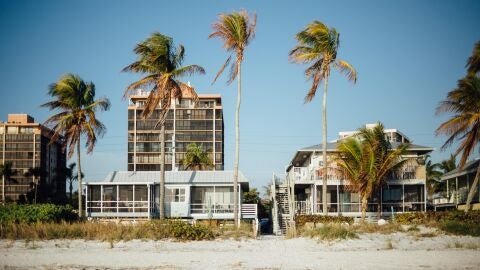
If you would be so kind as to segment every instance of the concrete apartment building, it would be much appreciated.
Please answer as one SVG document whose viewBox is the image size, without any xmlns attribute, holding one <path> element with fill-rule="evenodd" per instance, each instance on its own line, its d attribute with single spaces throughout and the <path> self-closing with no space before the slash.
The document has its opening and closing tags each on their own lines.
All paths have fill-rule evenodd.
<svg viewBox="0 0 480 270">
<path fill-rule="evenodd" d="M 34 118 L 26 114 L 9 114 L 7 122 L 0 122 L 0 165 L 11 161 L 14 173 L 10 178 L 5 178 L 1 188 L 2 195 L 1 200 L 7 202 L 19 202 L 32 201 L 34 194 L 34 182 L 38 181 L 37 201 L 46 201 L 61 202 L 65 197 L 65 180 L 66 155 L 59 141 L 51 144 L 49 143 L 52 135 L 52 131 L 43 125 L 34 122 Z M 37 180 L 34 176 L 27 176 L 29 169 L 39 167 L 40 169 L 40 175 Z"/>
<path fill-rule="evenodd" d="M 193 102 L 192 98 L 185 96 L 179 101 L 172 102 L 165 124 L 165 150 L 166 156 L 165 171 L 184 171 L 183 161 L 187 147 L 191 142 L 200 146 L 203 150 L 208 152 L 214 165 L 213 170 L 224 170 L 224 129 L 222 103 L 220 94 L 198 94 L 199 99 L 197 103 Z M 156 110 L 150 118 L 143 119 L 142 114 L 149 92 L 139 90 L 133 95 L 129 96 L 128 117 L 128 171 L 160 171 L 160 126 L 156 127 L 160 110 Z"/>
</svg>

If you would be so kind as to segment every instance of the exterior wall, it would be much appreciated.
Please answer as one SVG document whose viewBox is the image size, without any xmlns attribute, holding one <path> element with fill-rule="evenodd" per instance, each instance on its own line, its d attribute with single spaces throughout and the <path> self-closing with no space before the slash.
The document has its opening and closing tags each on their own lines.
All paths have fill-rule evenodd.
<svg viewBox="0 0 480 270">
<path fill-rule="evenodd" d="M 34 182 L 38 180 L 37 200 L 38 201 L 44 201 L 63 202 L 65 198 L 65 180 L 66 155 L 59 142 L 49 144 L 52 133 L 46 128 L 39 124 L 34 122 L 31 116 L 19 114 L 21 115 L 8 115 L 9 122 L 5 123 L 0 123 L 0 164 L 11 162 L 15 174 L 9 179 L 5 179 L 5 198 L 6 202 L 25 202 L 32 201 L 34 197 Z M 29 169 L 40 167 L 41 173 L 40 178 L 36 180 L 34 176 L 26 176 Z"/>
<path fill-rule="evenodd" d="M 185 170 L 182 163 L 188 144 L 195 143 L 205 151 L 209 152 L 215 170 L 224 170 L 224 157 L 223 150 L 224 146 L 223 113 L 220 95 L 199 95 L 199 102 L 195 105 L 191 99 L 185 98 L 180 101 L 172 102 L 165 124 L 165 148 L 166 160 L 165 167 L 166 171 L 177 170 Z M 145 92 L 139 92 L 139 95 L 130 96 L 130 104 L 128 108 L 128 171 L 158 171 L 160 167 L 160 126 L 155 127 L 158 121 L 160 110 L 156 110 L 150 118 L 142 119 L 143 107 L 149 93 Z"/>
</svg>

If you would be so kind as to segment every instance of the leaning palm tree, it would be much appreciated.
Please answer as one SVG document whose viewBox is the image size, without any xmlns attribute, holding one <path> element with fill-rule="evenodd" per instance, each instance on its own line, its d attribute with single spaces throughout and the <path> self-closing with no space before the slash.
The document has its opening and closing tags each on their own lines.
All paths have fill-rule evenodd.
<svg viewBox="0 0 480 270">
<path fill-rule="evenodd" d="M 322 200 L 323 210 L 323 214 L 327 216 L 327 205 L 326 201 L 327 193 L 327 114 L 326 106 L 327 98 L 328 81 L 332 67 L 345 74 L 348 80 L 356 83 L 357 77 L 357 73 L 353 66 L 344 60 L 337 60 L 337 55 L 339 44 L 339 34 L 335 28 L 331 28 L 319 21 L 315 21 L 310 24 L 302 31 L 297 34 L 296 37 L 298 44 L 290 53 L 291 60 L 298 63 L 305 63 L 309 65 L 305 71 L 305 75 L 313 81 L 310 89 L 305 98 L 305 103 L 311 102 L 315 95 L 318 87 L 323 79 L 324 85 L 322 121 L 323 125 L 322 130 L 322 136 L 323 172 Z"/>
<path fill-rule="evenodd" d="M 471 74 L 466 77 L 458 81 L 457 87 L 448 93 L 446 100 L 442 101 L 437 108 L 437 114 L 448 113 L 455 113 L 452 117 L 440 125 L 436 131 L 436 135 L 447 135 L 448 139 L 440 149 L 444 150 L 450 146 L 456 140 L 461 141 L 454 155 L 461 155 L 459 167 L 463 168 L 467 160 L 476 148 L 480 139 L 480 76 Z M 473 183 L 467 197 L 465 212 L 470 211 L 470 205 L 478 185 L 480 174 L 480 166 L 479 166 Z"/>
<path fill-rule="evenodd" d="M 57 82 L 50 85 L 48 93 L 55 99 L 40 106 L 49 108 L 51 110 L 57 110 L 58 112 L 46 120 L 45 124 L 51 127 L 54 133 L 51 138 L 51 143 L 61 139 L 64 146 L 68 148 L 67 157 L 71 158 L 76 151 L 77 159 L 78 183 L 78 214 L 82 218 L 82 188 L 81 165 L 80 159 L 81 155 L 81 139 L 86 138 L 85 145 L 87 149 L 87 154 L 92 153 L 97 141 L 98 137 L 103 135 L 106 131 L 106 127 L 96 118 L 96 111 L 107 111 L 110 107 L 110 103 L 107 98 L 103 98 L 95 100 L 95 86 L 93 82 L 84 82 L 78 75 L 72 74 L 66 74 L 60 78 Z"/>
<path fill-rule="evenodd" d="M 13 165 L 12 162 L 4 162 L 4 164 L 0 164 L 0 174 L 2 177 L 2 204 L 4 205 L 6 201 L 5 196 L 5 180 L 10 180 L 12 176 L 14 176 L 17 172 L 17 171 L 13 169 Z"/>
<path fill-rule="evenodd" d="M 209 38 L 218 38 L 223 41 L 224 47 L 231 54 L 228 58 L 215 77 L 214 82 L 215 82 L 229 64 L 234 53 L 235 55 L 235 61 L 231 64 L 230 75 L 227 84 L 232 83 L 236 78 L 238 83 L 237 94 L 237 98 L 235 118 L 235 148 L 234 171 L 233 187 L 234 191 L 234 221 L 239 227 L 238 216 L 238 182 L 239 152 L 240 135 L 239 126 L 239 115 L 240 111 L 242 87 L 241 84 L 241 68 L 244 57 L 244 52 L 246 48 L 253 39 L 255 35 L 256 19 L 256 13 L 251 16 L 245 10 L 239 12 L 235 12 L 228 14 L 220 14 L 217 22 L 212 25 L 214 32 L 209 35 Z"/>
<path fill-rule="evenodd" d="M 193 143 L 187 146 L 187 151 L 185 155 L 185 160 L 184 158 L 182 162 L 185 167 L 185 169 L 198 170 L 203 170 L 211 168 L 213 165 L 213 163 L 209 156 L 207 152 L 202 150 L 197 144 Z"/>
<path fill-rule="evenodd" d="M 138 89 L 147 87 L 151 89 L 142 113 L 143 120 L 151 116 L 160 104 L 159 118 L 157 124 L 161 126 L 160 143 L 161 147 L 160 162 L 160 203 L 159 208 L 160 219 L 164 219 L 165 183 L 165 121 L 173 99 L 180 99 L 184 96 L 191 98 L 196 102 L 198 97 L 193 87 L 179 80 L 180 77 L 195 74 L 204 74 L 205 70 L 201 66 L 195 65 L 182 66 L 185 53 L 184 45 L 174 46 L 172 38 L 155 32 L 144 41 L 136 45 L 134 51 L 137 55 L 137 61 L 125 67 L 122 71 L 127 72 L 141 73 L 146 76 L 128 86 L 124 93 L 124 98 L 133 93 Z"/>
<path fill-rule="evenodd" d="M 396 149 L 392 149 L 391 145 L 385 138 L 383 125 L 379 123 L 374 129 L 361 128 L 355 137 L 351 137 L 342 141 L 337 145 L 338 155 L 336 162 L 341 173 L 348 182 L 347 189 L 351 192 L 359 193 L 361 200 L 361 222 L 365 222 L 366 213 L 368 206 L 368 200 L 374 192 L 379 190 L 385 183 L 390 172 L 394 171 L 401 168 L 407 160 L 402 158 L 406 151 L 407 145 L 403 144 L 399 145 Z"/>
</svg>

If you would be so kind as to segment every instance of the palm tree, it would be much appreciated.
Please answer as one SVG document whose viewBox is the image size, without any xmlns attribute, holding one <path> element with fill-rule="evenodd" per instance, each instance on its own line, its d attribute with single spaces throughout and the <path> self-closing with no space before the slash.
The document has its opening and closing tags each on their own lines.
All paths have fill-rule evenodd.
<svg viewBox="0 0 480 270">
<path fill-rule="evenodd" d="M 69 187 L 69 195 L 70 203 L 73 204 L 72 198 L 73 194 L 72 192 L 73 190 L 73 182 L 77 181 L 79 177 L 78 176 L 78 171 L 76 175 L 74 173 L 76 165 L 75 161 L 74 163 L 70 163 L 66 169 L 65 167 L 65 173 Z M 84 175 L 82 171 L 80 174 L 82 179 L 84 178 Z"/>
<path fill-rule="evenodd" d="M 451 154 L 449 159 L 444 160 L 440 162 L 439 167 L 442 170 L 443 174 L 452 171 L 457 168 L 456 159 L 455 155 Z"/>
<path fill-rule="evenodd" d="M 305 98 L 305 103 L 310 102 L 315 96 L 318 87 L 323 79 L 324 85 L 322 118 L 323 128 L 322 150 L 323 156 L 323 176 L 322 196 L 323 214 L 327 216 L 327 176 L 327 112 L 326 107 L 327 97 L 328 81 L 332 67 L 345 74 L 348 80 L 356 83 L 357 77 L 357 73 L 353 66 L 344 60 L 337 60 L 337 53 L 339 45 L 339 34 L 335 28 L 331 28 L 319 21 L 315 21 L 306 27 L 303 31 L 299 32 L 296 36 L 298 43 L 296 47 L 290 51 L 291 60 L 298 63 L 306 63 L 310 65 L 305 71 L 305 75 L 313 81 L 310 89 Z"/>
<path fill-rule="evenodd" d="M 346 187 L 351 192 L 359 193 L 361 200 L 361 207 L 362 215 L 361 222 L 364 222 L 368 205 L 368 200 L 374 192 L 379 190 L 383 186 L 387 179 L 389 173 L 402 167 L 407 160 L 402 158 L 406 151 L 407 145 L 403 144 L 394 149 L 390 145 L 389 141 L 385 139 L 383 126 L 380 122 L 377 126 L 372 129 L 363 128 L 358 131 L 357 136 L 348 138 L 342 141 L 337 145 L 338 155 L 336 162 L 345 179 L 349 182 Z"/>
<path fill-rule="evenodd" d="M 441 169 L 441 164 L 432 162 L 430 155 L 426 155 L 426 161 L 425 165 L 426 173 L 426 186 L 428 193 L 429 197 L 431 197 L 433 193 L 438 191 L 440 178 L 443 174 L 442 172 L 437 169 Z"/>
<path fill-rule="evenodd" d="M 451 118 L 441 124 L 436 131 L 436 135 L 447 135 L 448 139 L 440 149 L 444 150 L 447 148 L 456 140 L 461 141 L 454 155 L 461 155 L 459 167 L 463 168 L 467 160 L 476 147 L 480 139 L 480 78 L 476 75 L 471 74 L 466 77 L 458 81 L 457 87 L 448 93 L 446 100 L 442 101 L 437 108 L 437 114 L 448 113 L 455 113 Z M 473 183 L 467 197 L 465 212 L 470 211 L 470 204 L 477 187 L 480 175 L 480 166 L 479 166 Z"/>
<path fill-rule="evenodd" d="M 161 144 L 160 165 L 160 219 L 164 219 L 165 183 L 165 122 L 171 103 L 172 99 L 180 99 L 185 95 L 197 101 L 198 97 L 193 87 L 177 79 L 183 76 L 195 74 L 204 74 L 205 70 L 201 66 L 195 65 L 182 66 L 185 53 L 184 45 L 174 46 L 172 38 L 155 32 L 144 41 L 136 45 L 134 51 L 137 55 L 137 61 L 125 67 L 122 71 L 145 74 L 146 76 L 139 80 L 129 85 L 124 92 L 124 98 L 143 87 L 151 87 L 151 90 L 142 113 L 144 119 L 151 116 L 159 104 L 161 107 L 157 124 L 161 126 L 160 146 Z"/>
<path fill-rule="evenodd" d="M 209 38 L 219 38 L 223 43 L 223 47 L 232 54 L 228 58 L 215 77 L 214 82 L 215 82 L 229 64 L 234 53 L 235 55 L 235 61 L 231 64 L 230 75 L 227 84 L 232 83 L 236 78 L 238 83 L 237 94 L 237 98 L 235 118 L 235 147 L 234 170 L 233 188 L 234 190 L 234 221 L 237 226 L 239 226 L 238 211 L 239 204 L 238 191 L 238 178 L 240 131 L 239 130 L 239 115 L 240 111 L 242 87 L 241 82 L 241 68 L 244 57 L 244 52 L 246 48 L 253 39 L 255 35 L 256 19 L 256 13 L 251 16 L 244 10 L 239 12 L 235 12 L 228 14 L 220 14 L 217 22 L 212 25 L 214 31 L 209 36 Z"/>
<path fill-rule="evenodd" d="M 32 167 L 34 168 L 29 168 L 27 172 L 26 171 L 25 176 L 29 177 L 31 176 L 33 177 L 34 193 L 34 204 L 36 204 L 37 200 L 37 193 L 39 181 L 39 177 L 42 176 L 43 172 L 43 170 L 39 167 Z"/>
<path fill-rule="evenodd" d="M 13 169 L 13 165 L 12 162 L 4 162 L 4 164 L 0 164 L 0 174 L 2 177 L 2 203 L 4 206 L 6 201 L 5 198 L 5 180 L 10 180 L 12 176 L 14 176 L 17 172 L 17 171 Z"/>
<path fill-rule="evenodd" d="M 96 117 L 96 111 L 107 111 L 110 107 L 110 103 L 107 98 L 103 98 L 95 100 L 95 86 L 93 82 L 84 82 L 78 75 L 72 74 L 66 74 L 60 78 L 57 82 L 50 85 L 48 93 L 55 99 L 40 106 L 49 108 L 51 110 L 57 110 L 58 112 L 46 120 L 45 124 L 50 126 L 54 133 L 51 139 L 51 143 L 61 139 L 64 147 L 68 147 L 68 158 L 71 158 L 74 152 L 76 152 L 77 158 L 77 173 L 80 177 L 78 179 L 78 214 L 82 218 L 82 188 L 81 165 L 80 161 L 81 153 L 81 141 L 82 137 L 86 139 L 87 155 L 92 152 L 99 136 L 101 137 L 106 132 L 106 128 Z"/>
<path fill-rule="evenodd" d="M 212 167 L 213 164 L 207 152 L 202 150 L 199 146 L 194 143 L 192 143 L 187 146 L 187 151 L 185 155 L 185 160 L 184 158 L 182 162 L 186 169 L 200 170 L 204 170 Z"/>
</svg>

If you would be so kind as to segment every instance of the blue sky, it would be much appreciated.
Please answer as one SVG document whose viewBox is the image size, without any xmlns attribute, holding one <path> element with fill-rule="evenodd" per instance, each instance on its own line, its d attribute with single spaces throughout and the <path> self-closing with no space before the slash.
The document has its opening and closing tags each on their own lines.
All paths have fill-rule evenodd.
<svg viewBox="0 0 480 270">
<path fill-rule="evenodd" d="M 305 66 L 289 63 L 288 52 L 295 44 L 294 35 L 314 20 L 319 20 L 341 32 L 339 58 L 349 61 L 358 70 L 358 82 L 354 87 L 339 74 L 333 74 L 329 82 L 328 105 L 328 140 L 335 139 L 339 131 L 354 130 L 366 123 L 383 122 L 387 128 L 399 128 L 417 144 L 437 148 L 432 154 L 434 162 L 446 158 L 453 149 L 442 152 L 438 150 L 444 141 L 445 137 L 435 137 L 434 131 L 448 116 L 435 116 L 435 108 L 465 73 L 465 64 L 475 42 L 480 39 L 480 1 L 156 1 L 4 1 L 0 2 L 0 77 L 1 81 L 0 120 L 6 120 L 7 113 L 30 113 L 39 122 L 45 121 L 51 112 L 38 106 L 49 100 L 46 89 L 64 73 L 75 73 L 96 84 L 98 97 L 107 96 L 112 102 L 112 110 L 98 115 L 108 128 L 106 135 L 99 142 L 93 155 L 83 155 L 82 161 L 87 179 L 96 180 L 103 179 L 110 170 L 127 170 L 127 102 L 121 98 L 125 87 L 140 76 L 119 71 L 134 60 L 133 47 L 156 30 L 169 36 L 186 47 L 185 64 L 199 64 L 206 68 L 207 75 L 188 78 L 199 93 L 221 93 L 223 98 L 225 125 L 225 169 L 233 169 L 234 141 L 234 113 L 237 84 L 227 85 L 225 76 L 212 86 L 211 81 L 227 56 L 218 40 L 209 40 L 210 26 L 217 18 L 218 14 L 243 9 L 256 12 L 258 16 L 256 37 L 247 50 L 243 67 L 243 101 L 241 111 L 241 147 L 240 168 L 256 188 L 266 185 L 274 172 L 281 175 L 297 149 L 321 142 L 321 94 L 310 104 L 303 104 L 303 99 L 310 85 L 303 75 Z"/>
</svg>

